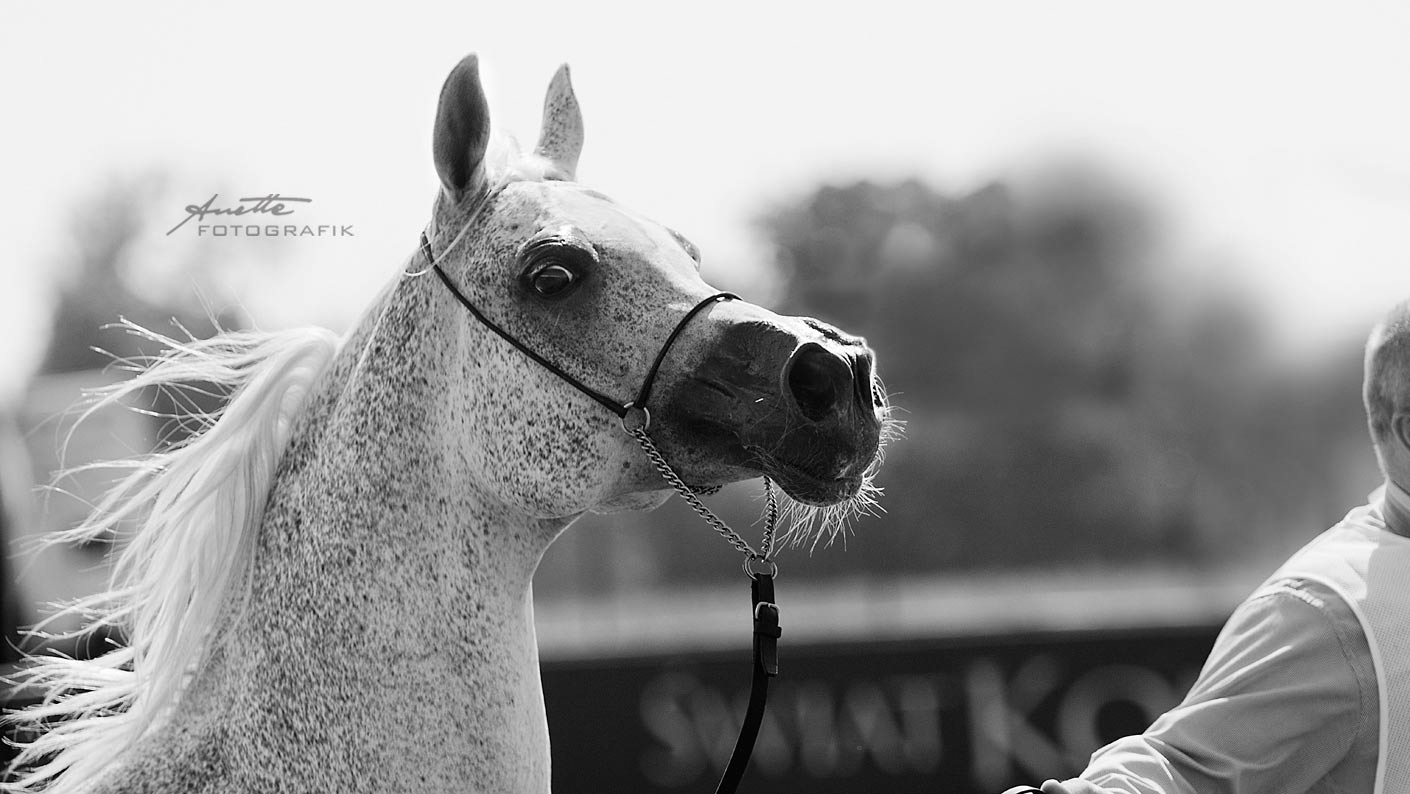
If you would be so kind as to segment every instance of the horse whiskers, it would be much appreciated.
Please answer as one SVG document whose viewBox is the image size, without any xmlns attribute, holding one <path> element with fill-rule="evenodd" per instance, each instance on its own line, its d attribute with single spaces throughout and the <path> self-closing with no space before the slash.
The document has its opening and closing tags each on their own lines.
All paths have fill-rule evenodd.
<svg viewBox="0 0 1410 794">
<path fill-rule="evenodd" d="M 796 548 L 806 545 L 811 553 L 821 543 L 825 546 L 829 546 L 840 537 L 844 540 L 851 532 L 852 521 L 863 516 L 875 514 L 880 508 L 878 501 L 882 490 L 873 484 L 869 478 L 864 478 L 862 486 L 854 496 L 837 504 L 826 506 L 813 506 L 795 500 L 785 494 L 781 503 L 779 545 Z"/>
<path fill-rule="evenodd" d="M 881 420 L 880 443 L 875 456 L 862 475 L 859 491 L 848 499 L 833 505 L 823 506 L 808 505 L 783 494 L 779 519 L 781 530 L 779 536 L 780 546 L 796 548 L 806 545 L 811 553 L 821 544 L 828 548 L 840 537 L 845 545 L 846 538 L 852 531 L 852 522 L 863 517 L 874 516 L 885 510 L 879 503 L 884 490 L 874 482 L 882 464 L 887 444 L 902 437 L 904 433 L 904 421 L 892 417 L 893 409 L 884 399 L 879 411 Z M 780 463 L 775 457 L 764 450 L 755 447 L 754 452 L 766 476 L 777 479 Z"/>
</svg>

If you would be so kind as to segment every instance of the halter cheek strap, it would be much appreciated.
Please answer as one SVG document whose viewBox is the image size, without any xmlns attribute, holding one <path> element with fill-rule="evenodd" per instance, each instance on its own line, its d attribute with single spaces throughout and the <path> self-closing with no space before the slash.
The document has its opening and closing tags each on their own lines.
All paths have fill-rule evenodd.
<svg viewBox="0 0 1410 794">
<path fill-rule="evenodd" d="M 622 403 L 585 384 L 520 341 L 485 315 L 462 293 L 434 258 L 427 235 L 423 230 L 421 237 L 421 250 L 434 272 L 462 306 L 485 326 L 525 355 L 551 372 L 625 421 L 635 411 L 642 413 L 638 421 L 643 428 L 650 423 L 646 407 L 656 377 L 669 351 L 684 329 L 697 314 L 716 302 L 739 299 L 737 295 L 727 292 L 716 293 L 700 301 L 685 314 L 668 336 L 652 363 L 635 398 L 629 402 Z"/>
</svg>

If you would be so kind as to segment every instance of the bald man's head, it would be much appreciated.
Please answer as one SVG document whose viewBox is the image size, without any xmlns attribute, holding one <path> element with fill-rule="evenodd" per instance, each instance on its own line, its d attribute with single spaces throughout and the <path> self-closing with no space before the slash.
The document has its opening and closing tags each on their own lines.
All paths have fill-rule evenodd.
<svg viewBox="0 0 1410 794">
<path fill-rule="evenodd" d="M 1410 300 L 1396 305 L 1373 330 L 1367 342 L 1363 395 L 1370 432 L 1383 468 L 1403 487 L 1410 476 Z"/>
</svg>

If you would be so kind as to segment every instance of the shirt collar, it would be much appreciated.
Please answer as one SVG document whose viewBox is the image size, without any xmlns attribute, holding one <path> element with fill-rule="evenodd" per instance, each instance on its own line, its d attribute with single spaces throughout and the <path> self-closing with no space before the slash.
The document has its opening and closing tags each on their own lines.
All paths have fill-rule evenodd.
<svg viewBox="0 0 1410 794">
<path fill-rule="evenodd" d="M 1383 509 L 1385 521 L 1388 529 L 1398 535 L 1405 537 L 1410 537 L 1410 494 L 1395 483 L 1388 480 L 1383 489 Z"/>
</svg>

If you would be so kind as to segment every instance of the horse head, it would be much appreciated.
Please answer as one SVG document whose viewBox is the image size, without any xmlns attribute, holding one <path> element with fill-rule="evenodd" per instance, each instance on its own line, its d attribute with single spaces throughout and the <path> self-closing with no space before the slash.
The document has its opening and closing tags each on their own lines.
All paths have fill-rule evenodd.
<svg viewBox="0 0 1410 794">
<path fill-rule="evenodd" d="M 489 114 L 473 54 L 453 69 L 441 93 L 432 148 L 441 185 L 425 252 L 445 272 L 444 279 L 485 322 L 462 315 L 457 327 L 444 330 L 474 354 L 454 357 L 466 361 L 454 412 L 476 479 L 528 513 L 549 517 L 655 506 L 670 495 L 661 477 L 593 392 L 623 406 L 641 393 L 644 379 L 655 378 L 645 407 L 656 445 L 690 488 L 707 489 L 766 474 L 797 502 L 815 508 L 864 503 L 884 435 L 887 406 L 866 341 L 811 318 L 782 316 L 737 299 L 712 303 L 680 326 L 689 311 L 718 292 L 701 278 L 701 253 L 682 235 L 575 181 L 584 136 L 582 116 L 565 66 L 555 75 L 546 98 L 540 139 L 533 152 L 495 161 L 489 152 Z M 486 333 L 494 325 L 511 341 Z M 529 360 L 535 353 L 547 362 L 543 367 Z"/>
</svg>

